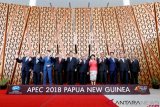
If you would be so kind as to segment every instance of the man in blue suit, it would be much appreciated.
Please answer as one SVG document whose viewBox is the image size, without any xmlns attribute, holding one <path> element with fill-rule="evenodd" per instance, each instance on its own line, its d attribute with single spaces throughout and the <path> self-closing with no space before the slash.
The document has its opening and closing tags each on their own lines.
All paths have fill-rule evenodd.
<svg viewBox="0 0 160 107">
<path fill-rule="evenodd" d="M 42 72 L 42 59 L 40 55 L 41 54 L 37 54 L 37 56 L 32 58 L 33 72 L 33 81 L 35 85 L 41 84 L 40 83 L 40 72 Z"/>
<path fill-rule="evenodd" d="M 27 84 L 28 86 L 30 77 L 31 61 L 32 59 L 31 60 L 30 53 L 29 52 L 25 52 L 25 56 L 21 59 L 17 57 L 19 56 L 16 56 L 16 60 L 18 63 L 22 63 L 21 74 L 22 81 L 22 85 L 26 85 Z"/>
<path fill-rule="evenodd" d="M 108 64 L 109 68 L 108 66 L 110 78 L 110 84 L 116 84 L 117 82 L 117 64 L 118 60 L 115 58 L 114 53 L 115 52 L 110 52 L 110 58 L 108 60 Z"/>
<path fill-rule="evenodd" d="M 89 70 L 89 59 L 86 58 L 88 57 L 84 55 L 83 54 L 82 59 L 78 59 L 80 60 L 79 63 L 79 68 L 80 80 L 80 84 L 86 84 L 87 73 Z"/>
<path fill-rule="evenodd" d="M 49 82 L 50 85 L 52 85 L 52 73 L 54 62 L 53 56 L 52 58 L 51 55 L 51 51 L 49 50 L 47 50 L 47 54 L 46 55 L 42 60 L 43 64 L 44 62 L 43 75 L 43 85 L 46 85 L 47 74 L 48 74 Z"/>
<path fill-rule="evenodd" d="M 70 52 L 69 57 L 67 59 L 67 80 L 68 84 L 73 85 L 74 83 L 74 73 L 76 72 L 77 64 L 78 64 L 78 60 L 74 57 L 73 58 L 73 54 L 74 53 Z"/>
</svg>

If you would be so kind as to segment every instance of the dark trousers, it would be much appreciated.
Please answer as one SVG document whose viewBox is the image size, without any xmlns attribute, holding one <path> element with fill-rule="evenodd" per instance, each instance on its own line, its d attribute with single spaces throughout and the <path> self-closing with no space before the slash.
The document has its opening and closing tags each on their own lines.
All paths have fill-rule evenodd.
<svg viewBox="0 0 160 107">
<path fill-rule="evenodd" d="M 71 85 L 74 85 L 74 71 L 68 71 L 67 74 L 67 83 Z"/>
<path fill-rule="evenodd" d="M 106 84 L 107 82 L 107 72 L 105 71 L 99 71 L 99 77 L 100 81 L 98 82 Z"/>
<path fill-rule="evenodd" d="M 138 72 L 131 72 L 131 84 L 138 84 Z"/>
<path fill-rule="evenodd" d="M 28 85 L 29 84 L 30 76 L 30 71 L 27 71 L 23 70 L 21 75 L 22 81 L 22 85 L 26 85 L 27 84 Z"/>
<path fill-rule="evenodd" d="M 117 82 L 117 72 L 115 71 L 110 71 L 110 84 L 116 84 Z"/>
<path fill-rule="evenodd" d="M 63 84 L 62 79 L 62 71 L 55 71 L 55 84 L 59 84 L 62 85 Z"/>
<path fill-rule="evenodd" d="M 86 79 L 87 73 L 85 72 L 81 72 L 79 73 L 80 75 L 80 84 L 86 84 Z"/>
<path fill-rule="evenodd" d="M 64 69 L 63 78 L 63 83 L 67 83 L 67 71 L 68 70 Z"/>
<path fill-rule="evenodd" d="M 40 73 L 39 82 L 41 84 L 43 84 L 43 73 L 44 72 Z"/>
<path fill-rule="evenodd" d="M 33 71 L 33 83 L 36 85 L 40 84 L 40 72 L 37 72 Z"/>
<path fill-rule="evenodd" d="M 124 70 L 125 71 L 120 71 L 120 80 L 122 84 L 128 84 L 128 71 Z"/>
<path fill-rule="evenodd" d="M 74 82 L 77 83 L 78 83 L 80 78 L 78 77 L 80 77 L 79 70 L 78 68 L 76 72 L 74 72 Z"/>
</svg>

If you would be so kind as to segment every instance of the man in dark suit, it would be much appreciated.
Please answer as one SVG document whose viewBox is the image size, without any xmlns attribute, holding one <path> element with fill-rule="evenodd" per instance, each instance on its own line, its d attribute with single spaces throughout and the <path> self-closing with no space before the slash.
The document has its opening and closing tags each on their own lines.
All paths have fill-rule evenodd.
<svg viewBox="0 0 160 107">
<path fill-rule="evenodd" d="M 35 85 L 41 84 L 40 83 L 40 74 L 42 71 L 42 59 L 40 55 L 41 54 L 37 54 L 37 56 L 32 58 L 33 72 L 33 81 Z"/>
<path fill-rule="evenodd" d="M 31 61 L 32 59 L 31 60 L 30 53 L 29 52 L 25 52 L 25 55 L 22 59 L 18 58 L 18 54 L 16 57 L 16 61 L 19 63 L 22 63 L 21 74 L 22 81 L 22 85 L 26 85 L 27 84 L 28 86 L 30 77 Z"/>
<path fill-rule="evenodd" d="M 117 82 L 117 65 L 118 59 L 115 58 L 114 53 L 115 52 L 110 52 L 110 58 L 108 60 L 108 67 L 110 78 L 110 84 L 116 84 Z"/>
<path fill-rule="evenodd" d="M 89 70 L 89 59 L 87 59 L 87 56 L 83 55 L 81 59 L 79 59 L 79 70 L 80 80 L 80 84 L 86 84 L 87 73 Z"/>
<path fill-rule="evenodd" d="M 130 66 L 131 76 L 131 84 L 138 84 L 138 74 L 140 71 L 139 61 L 136 59 L 135 55 L 132 55 L 131 58 Z"/>
<path fill-rule="evenodd" d="M 43 84 L 43 74 L 44 62 L 42 60 L 41 64 L 41 68 L 40 77 L 40 82 L 38 83 Z M 45 55 L 46 54 L 42 54 L 41 58 L 43 58 Z"/>
<path fill-rule="evenodd" d="M 47 75 L 48 73 L 49 83 L 51 86 L 52 84 L 52 72 L 54 63 L 54 59 L 55 58 L 51 57 L 51 51 L 49 50 L 47 50 L 47 54 L 46 55 L 42 60 L 43 64 L 44 62 L 43 75 L 43 85 L 46 85 Z"/>
<path fill-rule="evenodd" d="M 130 73 L 129 64 L 129 60 L 125 58 L 124 53 L 120 53 L 120 57 L 118 65 L 119 65 L 120 77 L 121 83 L 124 84 L 128 84 L 129 80 L 128 79 L 129 75 L 127 74 Z"/>
<path fill-rule="evenodd" d="M 98 67 L 99 77 L 100 81 L 99 81 L 102 85 L 103 83 L 106 84 L 107 82 L 107 78 L 108 68 L 107 61 L 108 63 L 108 58 L 105 58 L 104 53 L 105 52 L 101 52 L 100 54 L 100 58 L 98 58 Z"/>
<path fill-rule="evenodd" d="M 64 60 L 60 54 L 59 53 L 55 59 L 54 69 L 55 71 L 55 84 L 58 84 L 62 85 L 63 83 L 62 77 L 63 69 L 63 65 L 65 64 L 63 64 L 65 60 Z"/>
<path fill-rule="evenodd" d="M 74 83 L 74 74 L 76 71 L 77 66 L 78 62 L 76 58 L 72 56 L 74 55 L 72 54 L 74 53 L 70 52 L 69 57 L 67 59 L 67 80 L 68 84 L 73 85 Z"/>
<path fill-rule="evenodd" d="M 67 60 L 64 60 L 63 67 L 64 72 L 63 75 L 63 83 L 67 83 Z M 69 54 L 66 54 L 66 58 L 69 57 Z"/>
</svg>

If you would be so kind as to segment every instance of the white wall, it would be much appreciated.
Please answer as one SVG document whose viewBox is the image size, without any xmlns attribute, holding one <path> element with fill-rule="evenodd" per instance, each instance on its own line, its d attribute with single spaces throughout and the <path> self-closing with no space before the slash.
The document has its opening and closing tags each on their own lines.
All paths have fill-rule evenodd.
<svg viewBox="0 0 160 107">
<path fill-rule="evenodd" d="M 0 0 L 1 3 L 9 3 L 16 4 L 25 5 L 29 5 L 29 0 Z"/>
<path fill-rule="evenodd" d="M 112 6 L 123 6 L 123 0 L 37 0 L 36 5 L 39 6 L 46 6 L 50 7 L 50 4 L 51 2 L 54 7 L 69 7 L 69 2 L 71 2 L 71 6 L 74 7 L 86 7 L 88 6 L 88 2 L 90 2 L 90 6 L 93 7 L 106 7 L 108 2 L 109 2 L 109 6 L 111 7 Z M 31 0 L 0 0 L 0 2 L 7 3 L 19 4 L 24 5 L 29 5 L 29 1 Z M 130 0 L 130 4 L 132 5 L 137 4 L 147 3 L 148 1 L 148 3 L 155 2 L 160 2 L 160 0 Z"/>
</svg>

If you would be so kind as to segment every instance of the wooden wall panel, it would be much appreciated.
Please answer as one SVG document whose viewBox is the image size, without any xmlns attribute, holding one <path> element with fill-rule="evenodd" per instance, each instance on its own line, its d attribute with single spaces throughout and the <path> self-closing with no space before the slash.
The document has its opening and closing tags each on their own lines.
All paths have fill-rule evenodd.
<svg viewBox="0 0 160 107">
<path fill-rule="evenodd" d="M 146 60 L 148 60 L 148 64 L 150 71 L 150 75 L 151 79 L 153 77 L 157 77 L 157 73 L 158 75 L 160 72 L 160 68 L 157 63 L 154 57 L 155 56 L 157 60 L 159 56 L 160 55 L 158 50 L 158 46 L 156 30 L 156 26 L 154 10 L 154 4 L 145 4 L 141 5 L 133 6 L 135 15 L 136 16 L 136 20 L 138 24 L 139 29 L 141 34 L 142 39 L 144 39 L 144 46 L 147 57 Z M 149 80 L 144 73 L 143 77 L 146 77 L 146 81 L 147 81 Z M 154 51 L 153 52 L 153 53 L 150 52 Z M 152 81 L 149 81 L 149 83 L 150 82 Z M 151 47 L 151 51 L 150 49 Z"/>
<path fill-rule="evenodd" d="M 94 39 L 96 39 L 97 37 L 98 43 L 99 44 L 97 44 L 100 52 L 101 51 L 105 51 L 103 52 L 107 53 L 107 49 L 106 42 L 105 33 L 104 32 L 102 19 L 101 14 L 101 8 L 97 8 L 93 9 L 93 17 L 92 15 L 93 19 L 93 25 L 94 37 L 95 35 Z M 94 53 L 96 51 L 95 48 L 92 48 L 94 47 L 96 46 L 94 46 L 91 48 L 91 52 Z"/>
<path fill-rule="evenodd" d="M 123 51 L 122 43 L 120 38 L 120 34 L 118 26 L 117 19 L 116 15 L 115 8 L 104 8 L 102 11 L 102 13 L 104 21 L 105 34 L 107 39 L 106 41 L 108 45 L 109 51 L 109 52 L 114 51 L 116 56 L 119 57 L 119 53 Z"/>
<path fill-rule="evenodd" d="M 39 8 L 33 7 L 31 8 L 31 12 L 30 12 L 28 21 L 27 26 L 26 34 L 24 36 L 23 43 L 22 41 L 22 46 L 19 57 L 23 58 L 21 57 L 25 56 L 25 52 L 27 51 L 31 51 L 31 55 L 35 56 L 35 54 L 36 56 L 39 50 Z M 13 79 L 13 84 L 20 83 L 21 83 L 21 64 L 18 64 L 16 68 L 15 74 L 14 77 L 17 77 Z M 32 76 L 34 75 L 31 75 L 31 79 L 32 81 Z M 25 14 L 27 16 L 28 14 L 29 13 Z"/>
<path fill-rule="evenodd" d="M 0 3 L 0 76 L 2 74 L 2 70 L 1 66 L 3 62 L 2 60 L 3 54 L 4 39 L 5 28 L 6 24 L 7 14 L 7 9 L 8 5 L 3 3 Z"/>
<path fill-rule="evenodd" d="M 22 34 L 24 30 L 25 21 L 26 15 L 28 11 L 28 7 L 24 6 L 16 5 L 10 5 L 9 8 L 9 22 L 8 26 L 11 26 L 11 28 L 7 35 L 6 46 L 6 51 L 5 62 L 4 73 L 4 77 L 10 78 L 10 80 L 14 69 L 15 61 L 15 56 L 17 53 L 19 49 L 19 45 L 22 39 Z M 20 81 L 18 76 L 14 78 L 18 80 L 16 82 Z M 12 23 L 12 18 L 14 18 L 13 21 Z"/>
<path fill-rule="evenodd" d="M 0 15 L 1 13 L 0 18 L 0 26 L 1 24 L 0 29 L 0 53 L 1 51 L 2 53 L 2 48 L 4 44 L 3 45 L 4 41 L 4 37 L 5 29 L 7 14 L 7 6 L 9 5 L 2 3 L 0 3 Z M 1 56 L 1 53 L 0 54 Z"/>
<path fill-rule="evenodd" d="M 141 72 L 139 78 L 140 84 L 150 84 L 151 77 L 158 77 L 160 80 L 160 68 L 158 64 L 160 55 L 159 51 L 158 44 L 160 37 L 159 33 L 160 31 L 160 3 L 156 3 L 154 4 L 147 4 L 131 6 L 124 7 L 104 8 L 95 8 L 91 10 L 90 8 L 78 8 L 74 9 L 68 8 L 60 8 L 38 7 L 32 7 L 30 14 L 29 13 L 29 7 L 25 6 L 15 5 L 9 5 L 9 13 L 8 28 L 5 51 L 6 54 L 5 59 L 4 73 L 4 77 L 9 78 L 13 75 L 14 67 L 16 68 L 14 77 L 13 84 L 19 84 L 21 81 L 20 77 L 21 75 L 20 69 L 22 64 L 15 65 L 15 56 L 19 50 L 20 52 L 20 57 L 24 57 L 24 51 L 31 50 L 34 57 L 40 50 L 40 54 L 45 54 L 47 49 L 51 49 L 51 50 L 54 55 L 57 51 L 57 45 L 58 43 L 60 53 L 65 52 L 64 54 L 69 53 L 69 51 L 75 52 L 72 18 L 72 14 L 71 12 L 75 11 L 75 32 L 77 35 L 77 50 L 79 55 L 88 52 L 88 46 L 90 37 L 89 33 L 91 32 L 91 24 L 93 24 L 93 30 L 92 28 L 93 36 L 91 46 L 91 54 L 96 52 L 96 45 L 99 50 L 107 53 L 107 47 L 109 52 L 114 51 L 119 58 L 119 53 L 124 51 L 130 59 L 131 54 L 135 54 L 138 58 L 140 62 L 141 68 Z M 4 39 L 3 35 L 5 30 L 6 17 L 7 9 L 7 4 L 0 4 L 0 48 L 1 50 L 4 43 Z M 29 19 L 27 23 L 27 30 L 25 27 L 28 14 L 29 14 Z M 98 43 L 96 44 L 94 39 L 96 39 L 97 37 Z M 22 38 L 23 34 L 25 29 L 24 40 Z M 20 47 L 22 41 L 22 49 Z M 141 38 L 143 42 L 145 43 L 141 42 Z"/>
<path fill-rule="evenodd" d="M 156 26 L 154 12 L 154 4 L 143 4 L 145 5 L 141 5 L 133 6 L 137 20 L 138 24 L 139 24 L 139 28 L 143 37 L 150 46 L 154 52 L 155 55 L 158 56 L 159 56 L 157 41 L 156 30 Z M 152 16 L 153 14 L 153 18 Z"/>
<path fill-rule="evenodd" d="M 53 53 L 54 51 L 55 53 L 56 47 L 54 44 L 51 44 L 56 42 L 54 42 L 54 38 L 55 34 L 54 36 L 55 28 L 55 23 L 53 17 L 54 19 L 54 14 L 55 10 L 53 8 L 45 7 L 41 7 L 40 10 L 40 52 L 41 54 L 45 54 L 47 49 L 51 49 Z"/>
<path fill-rule="evenodd" d="M 64 55 L 65 53 L 69 53 L 69 51 L 71 51 L 75 52 L 75 49 L 73 43 L 73 39 L 74 41 L 72 33 L 71 18 L 71 9 L 69 8 L 58 8 L 57 19 L 57 26 L 62 26 L 57 30 L 59 30 L 59 34 L 57 35 L 58 39 L 58 45 L 60 45 L 59 47 L 59 51 L 61 54 L 63 49 L 65 51 Z M 61 42 L 61 46 L 60 44 Z"/>
<path fill-rule="evenodd" d="M 155 18 L 157 27 L 157 41 L 159 44 L 159 57 L 158 61 L 160 61 L 160 3 L 155 3 L 155 16 L 156 14 Z M 155 72 L 159 74 L 157 74 L 158 76 L 160 81 L 160 72 Z"/>
<path fill-rule="evenodd" d="M 149 71 L 147 70 L 147 66 L 145 57 L 141 42 L 139 37 L 138 30 L 136 26 L 136 25 L 133 14 L 132 7 L 119 7 L 117 8 L 116 8 L 118 21 L 120 26 L 122 39 L 124 45 L 125 53 L 128 58 L 132 58 L 131 57 L 132 54 L 137 55 L 135 56 L 139 59 L 141 67 L 141 74 L 142 74 L 147 76 L 143 76 L 139 75 L 139 82 L 142 84 L 148 84 L 149 82 L 148 78 L 149 76 Z"/>
<path fill-rule="evenodd" d="M 85 53 L 85 54 L 87 53 L 88 55 L 89 45 L 89 41 L 90 25 L 90 14 L 91 10 L 89 9 L 85 9 L 87 8 L 83 9 L 78 8 L 75 10 L 76 14 L 75 13 L 76 21 L 76 33 L 78 37 L 78 41 L 77 45 L 79 46 L 77 46 L 78 54 L 79 54 L 81 55 Z"/>
</svg>

